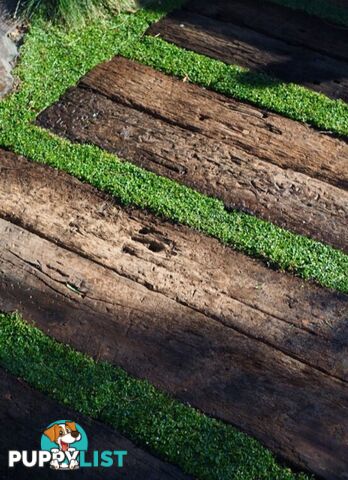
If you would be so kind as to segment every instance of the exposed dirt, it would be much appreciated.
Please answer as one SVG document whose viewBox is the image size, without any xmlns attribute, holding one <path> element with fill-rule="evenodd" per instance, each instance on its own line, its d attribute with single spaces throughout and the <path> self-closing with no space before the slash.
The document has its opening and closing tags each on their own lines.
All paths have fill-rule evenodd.
<svg viewBox="0 0 348 480">
<path fill-rule="evenodd" d="M 6 468 L 8 464 L 8 450 L 29 451 L 40 450 L 41 446 L 40 442 L 42 433 L 51 423 L 60 419 L 65 419 L 75 421 L 85 429 L 89 444 L 89 451 L 118 450 L 127 450 L 128 454 L 124 459 L 124 467 L 98 468 L 81 469 L 70 473 L 74 479 L 93 480 L 113 480 L 117 479 L 138 480 L 186 480 L 190 478 L 183 474 L 175 467 L 161 461 L 136 446 L 113 429 L 71 410 L 29 387 L 26 383 L 17 379 L 0 368 L 0 419 L 2 432 L 0 436 L 0 475 L 2 480 L 27 480 L 52 479 L 56 475 L 66 478 L 66 474 L 62 472 L 55 473 L 47 466 L 42 469 L 16 466 L 12 469 Z"/>
<path fill-rule="evenodd" d="M 147 379 L 159 387 L 211 414 L 234 424 L 257 437 L 281 456 L 328 479 L 344 479 L 348 464 L 346 454 L 348 420 L 347 297 L 307 283 L 289 275 L 269 270 L 258 262 L 224 247 L 213 239 L 138 211 L 122 209 L 105 196 L 65 174 L 1 152 L 0 201 L 1 231 L 0 268 L 2 279 L 0 290 L 0 311 L 18 310 L 52 336 L 94 356 L 122 366 L 132 374 Z"/>
<path fill-rule="evenodd" d="M 239 65 L 278 78 L 282 81 L 298 83 L 325 94 L 333 98 L 348 100 L 348 70 L 347 55 L 348 30 L 302 12 L 265 2 L 261 5 L 257 0 L 240 1 L 236 0 L 219 0 L 213 3 L 209 0 L 199 1 L 193 0 L 181 9 L 172 13 L 150 27 L 148 34 L 159 35 L 164 39 L 180 46 L 229 63 Z M 253 81 L 247 73 L 239 76 L 247 84 Z"/>
<path fill-rule="evenodd" d="M 119 57 L 97 67 L 82 80 L 80 86 L 67 92 L 60 101 L 40 115 L 39 123 L 72 140 L 96 144 L 158 174 L 167 176 L 207 194 L 222 199 L 228 208 L 237 208 L 260 216 L 290 230 L 313 237 L 348 251 L 348 209 L 347 176 L 348 146 L 346 142 L 320 133 L 296 122 L 271 114 L 161 74 L 147 67 Z"/>
</svg>

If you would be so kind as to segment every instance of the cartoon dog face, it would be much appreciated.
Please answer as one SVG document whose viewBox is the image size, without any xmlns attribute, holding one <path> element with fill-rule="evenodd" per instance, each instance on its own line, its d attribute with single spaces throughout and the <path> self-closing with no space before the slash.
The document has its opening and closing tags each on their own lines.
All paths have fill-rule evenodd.
<svg viewBox="0 0 348 480">
<path fill-rule="evenodd" d="M 79 441 L 81 438 L 81 434 L 77 430 L 75 422 L 68 421 L 64 424 L 55 424 L 51 426 L 51 427 L 44 431 L 44 434 L 49 438 L 51 442 L 58 444 L 61 450 L 66 452 L 69 448 L 70 444 Z"/>
</svg>

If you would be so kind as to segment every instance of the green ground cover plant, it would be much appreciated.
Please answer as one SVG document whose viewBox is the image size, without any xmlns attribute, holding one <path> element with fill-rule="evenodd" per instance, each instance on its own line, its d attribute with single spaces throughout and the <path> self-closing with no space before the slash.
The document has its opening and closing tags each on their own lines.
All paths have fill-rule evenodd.
<svg viewBox="0 0 348 480">
<path fill-rule="evenodd" d="M 220 421 L 208 417 L 188 405 L 183 404 L 162 393 L 147 382 L 130 377 L 125 371 L 106 363 L 97 362 L 65 345 L 58 343 L 21 319 L 16 315 L 0 315 L 0 364 L 10 372 L 22 378 L 35 388 L 79 412 L 109 424 L 138 444 L 144 446 L 158 456 L 181 467 L 185 472 L 203 480 L 309 480 L 308 475 L 292 473 L 290 469 L 280 465 L 269 450 L 265 448 L 257 441 Z M 65 359 L 62 365 L 61 358 Z"/>
<path fill-rule="evenodd" d="M 188 79 L 192 82 L 221 93 L 255 105 L 301 122 L 307 123 L 321 130 L 330 132 L 339 136 L 348 136 L 348 104 L 340 100 L 332 100 L 325 96 L 295 84 L 283 83 L 267 75 L 260 73 L 254 73 L 245 68 L 224 63 L 176 46 L 157 37 L 145 36 L 123 46 L 120 50 L 121 54 L 169 74 Z"/>
<path fill-rule="evenodd" d="M 0 145 L 35 161 L 61 169 L 117 197 L 121 203 L 135 205 L 194 228 L 248 254 L 262 259 L 270 266 L 290 271 L 306 279 L 312 279 L 325 286 L 348 293 L 348 256 L 342 252 L 316 241 L 291 233 L 253 216 L 236 211 L 227 211 L 219 200 L 207 197 L 177 183 L 148 172 L 90 145 L 78 145 L 57 137 L 35 125 L 35 119 L 38 113 L 58 99 L 67 88 L 77 83 L 80 77 L 97 64 L 117 54 L 132 58 L 180 78 L 189 77 L 191 81 L 212 89 L 253 103 L 301 121 L 306 121 L 337 134 L 348 133 L 348 105 L 292 84 L 264 83 L 259 75 L 252 76 L 246 71 L 176 47 L 156 38 L 142 37 L 148 26 L 181 2 L 168 1 L 160 7 L 142 10 L 135 14 L 122 14 L 117 17 L 90 21 L 85 27 L 66 30 L 43 20 L 40 16 L 34 18 L 21 53 L 21 60 L 16 72 L 21 80 L 19 91 L 0 103 Z"/>
</svg>

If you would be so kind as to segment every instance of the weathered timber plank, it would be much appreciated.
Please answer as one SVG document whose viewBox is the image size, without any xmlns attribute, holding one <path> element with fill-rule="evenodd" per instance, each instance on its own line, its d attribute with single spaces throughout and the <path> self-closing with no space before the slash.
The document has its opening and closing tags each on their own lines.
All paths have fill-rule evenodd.
<svg viewBox="0 0 348 480">
<path fill-rule="evenodd" d="M 222 22 L 231 22 L 242 27 L 246 27 L 271 37 L 276 38 L 292 45 L 304 47 L 331 57 L 348 61 L 348 30 L 341 26 L 299 10 L 294 10 L 268 1 L 250 0 L 217 0 L 213 2 L 198 0 L 191 0 L 183 6 L 183 11 L 191 12 L 212 18 Z"/>
<path fill-rule="evenodd" d="M 41 114 L 39 122 L 57 133 L 76 141 L 96 144 L 158 174 L 167 176 L 209 195 L 222 199 L 228 208 L 235 208 L 256 214 L 281 226 L 328 243 L 347 251 L 348 245 L 348 192 L 309 175 L 324 177 L 328 168 L 337 183 L 339 171 L 343 174 L 341 181 L 346 182 L 347 170 L 346 166 L 348 149 L 346 143 L 315 132 L 301 125 L 292 132 L 289 127 L 296 122 L 285 123 L 285 135 L 276 125 L 282 125 L 278 117 L 263 119 L 260 111 L 243 105 L 236 109 L 234 102 L 194 86 L 182 87 L 182 82 L 171 80 L 162 75 L 151 83 L 152 75 L 151 69 L 120 59 L 95 70 L 83 80 L 82 85 L 93 86 L 102 93 L 108 89 L 110 99 L 99 93 L 81 88 L 69 90 L 60 101 Z M 148 91 L 136 92 L 138 84 L 147 85 L 146 89 L 152 89 L 153 105 Z M 139 75 L 132 74 L 137 80 L 128 80 L 131 66 L 138 67 Z M 321 147 L 333 146 L 335 150 L 325 152 Z M 212 131 L 206 136 L 206 130 L 211 123 Z M 172 98 L 169 103 L 164 102 L 169 94 Z M 138 104 L 138 93 L 144 100 Z M 301 137 L 296 136 L 297 131 L 305 133 Z M 184 119 L 182 111 L 190 112 Z M 180 97 L 181 92 L 181 104 L 175 101 Z M 229 134 L 229 124 L 234 132 Z M 275 165 L 275 157 L 281 166 Z M 307 172 L 294 171 L 290 167 Z M 238 125 L 233 122 L 237 116 Z M 215 130 L 217 135 L 211 138 Z M 315 144 L 314 151 L 309 150 Z"/>
<path fill-rule="evenodd" d="M 156 35 L 183 48 L 189 49 L 222 61 L 229 64 L 235 64 L 249 69 L 253 72 L 264 73 L 281 81 L 297 83 L 324 94 L 332 98 L 348 101 L 348 65 L 347 61 L 336 59 L 304 47 L 292 45 L 286 42 L 229 21 L 220 21 L 213 18 L 184 10 L 178 10 L 165 17 L 148 30 L 148 35 Z M 248 83 L 256 81 L 246 72 L 240 74 L 240 80 Z M 264 85 L 268 85 L 266 78 Z"/>
<path fill-rule="evenodd" d="M 66 174 L 29 162 L 23 158 L 1 151 L 0 166 L 2 173 L 0 177 L 0 216 L 15 222 L 103 265 L 181 303 L 201 312 L 206 315 L 220 318 L 231 326 L 286 351 L 290 355 L 298 356 L 305 362 L 347 381 L 348 377 L 348 367 L 345 357 L 345 346 L 348 340 L 348 327 L 345 323 L 348 303 L 347 296 L 318 287 L 292 276 L 270 270 L 258 262 L 221 245 L 218 241 L 195 232 L 185 227 L 171 224 L 137 210 L 125 211 L 89 186 L 80 183 Z M 297 329 L 301 340 L 297 343 L 279 342 L 286 330 L 289 334 Z M 248 323 L 234 313 L 248 312 Z M 308 351 L 315 350 L 318 345 L 318 357 Z M 154 266 L 149 270 L 145 268 L 149 261 Z M 265 320 L 270 327 L 264 331 Z M 325 361 L 320 355 L 325 350 Z"/>
<path fill-rule="evenodd" d="M 16 466 L 12 469 L 8 469 L 8 450 L 39 450 L 41 434 L 51 423 L 60 419 L 68 419 L 79 423 L 86 431 L 88 438 L 90 451 L 117 450 L 127 450 L 128 454 L 124 460 L 124 467 L 83 469 L 73 472 L 74 478 L 88 480 L 116 480 L 114 478 L 132 480 L 165 480 L 186 480 L 190 478 L 182 473 L 175 467 L 161 461 L 137 447 L 127 439 L 108 426 L 77 413 L 29 387 L 26 383 L 17 379 L 0 368 L 0 420 L 1 424 L 0 443 L 0 474 L 2 480 L 13 480 L 52 479 L 54 474 L 50 468 L 27 468 Z"/>
<path fill-rule="evenodd" d="M 126 368 L 130 373 L 149 380 L 159 387 L 213 415 L 233 423 L 257 437 L 277 453 L 297 465 L 315 472 L 328 479 L 343 479 L 348 466 L 345 446 L 348 440 L 348 384 L 322 373 L 261 342 L 256 341 L 232 328 L 163 296 L 88 261 L 0 219 L 1 252 L 0 261 L 2 280 L 0 287 L 0 308 L 6 311 L 15 308 L 45 331 L 59 340 L 100 359 L 109 360 Z M 297 332 L 293 331 L 286 340 L 292 342 Z M 81 292 L 73 294 L 72 288 Z"/>
<path fill-rule="evenodd" d="M 237 425 L 258 438 L 280 455 L 299 466 L 331 479 L 343 479 L 347 468 L 346 458 L 348 393 L 347 386 L 347 297 L 303 282 L 294 277 L 269 270 L 258 263 L 186 228 L 165 222 L 135 210 L 123 210 L 106 197 L 66 175 L 3 153 L 1 161 L 0 216 L 24 226 L 26 230 L 1 220 L 0 268 L 2 280 L 0 287 L 0 310 L 11 311 L 17 309 L 29 320 L 35 321 L 41 328 L 61 341 L 70 343 L 76 348 L 124 367 L 132 374 L 147 379 L 159 387 L 211 414 Z"/>
<path fill-rule="evenodd" d="M 91 71 L 81 80 L 80 85 L 98 92 L 115 101 L 152 114 L 157 117 L 191 131 L 199 133 L 213 139 L 229 143 L 240 155 L 247 152 L 260 159 L 285 168 L 294 170 L 343 188 L 348 188 L 348 145 L 346 139 L 339 140 L 303 124 L 207 90 L 193 84 L 183 82 L 136 62 L 120 57 L 115 57 L 111 61 L 100 64 Z"/>
</svg>

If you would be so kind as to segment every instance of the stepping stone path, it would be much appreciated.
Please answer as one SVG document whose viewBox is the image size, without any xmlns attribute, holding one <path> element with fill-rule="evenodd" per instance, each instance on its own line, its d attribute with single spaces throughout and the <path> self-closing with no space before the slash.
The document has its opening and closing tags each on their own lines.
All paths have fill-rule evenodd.
<svg viewBox="0 0 348 480">
<path fill-rule="evenodd" d="M 346 480 L 348 468 L 348 297 L 271 268 L 189 228 L 166 221 L 144 211 L 119 206 L 114 199 L 64 173 L 0 149 L 0 312 L 18 311 L 52 337 L 90 355 L 118 365 L 180 399 L 253 435 L 281 458 L 326 480 Z M 59 101 L 40 114 L 36 123 L 73 141 L 94 144 L 144 168 L 222 200 L 227 207 L 244 210 L 293 231 L 323 241 L 347 252 L 348 182 L 348 147 L 346 138 L 337 138 L 305 125 L 165 75 L 138 63 L 117 57 L 93 69 L 75 87 L 68 90 Z M 179 45 L 219 59 L 269 73 L 286 81 L 295 81 L 335 98 L 347 99 L 347 29 L 268 3 L 255 16 L 256 1 L 192 1 L 150 28 L 148 34 L 157 34 Z M 43 401 L 49 417 L 52 402 L 0 370 L 0 394 L 6 411 L 7 390 L 32 402 Z M 142 452 L 138 453 L 155 472 L 164 471 L 162 478 L 186 478 L 177 471 Z M 19 425 L 26 425 L 19 405 L 14 414 Z M 3 426 L 9 419 L 4 414 Z"/>
</svg>

